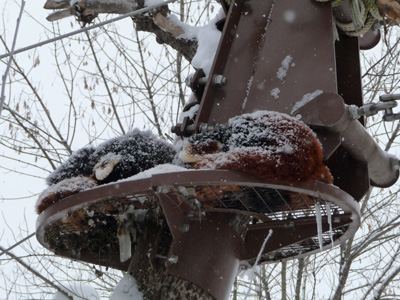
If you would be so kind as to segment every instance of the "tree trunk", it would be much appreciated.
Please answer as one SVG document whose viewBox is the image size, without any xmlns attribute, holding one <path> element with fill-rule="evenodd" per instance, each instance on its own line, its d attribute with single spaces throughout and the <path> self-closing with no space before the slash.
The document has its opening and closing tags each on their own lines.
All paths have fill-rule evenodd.
<svg viewBox="0 0 400 300">
<path fill-rule="evenodd" d="M 139 291 L 142 292 L 145 300 L 184 300 L 188 299 L 193 300 L 214 300 L 216 299 L 198 286 L 188 281 L 170 274 L 167 270 L 165 260 L 172 241 L 172 236 L 166 224 L 160 225 L 154 223 L 143 226 L 143 232 L 137 235 L 136 245 L 128 272 L 134 277 L 137 283 Z"/>
<path fill-rule="evenodd" d="M 295 293 L 295 300 L 300 300 L 301 287 L 303 276 L 303 274 L 305 262 L 304 258 L 300 258 L 299 260 L 298 258 L 298 269 L 296 282 Z"/>
<path fill-rule="evenodd" d="M 287 300 L 287 295 L 286 290 L 287 286 L 286 281 L 287 262 L 285 261 L 284 260 L 281 264 L 281 281 L 282 289 L 281 294 L 282 300 Z"/>
<path fill-rule="evenodd" d="M 216 300 L 212 296 L 202 289 L 194 284 L 190 282 L 175 276 L 169 274 L 161 260 L 158 263 L 144 270 L 134 270 L 131 274 L 137 282 L 139 290 L 143 293 L 145 300 L 184 300 L 188 299 L 195 300 Z"/>
</svg>

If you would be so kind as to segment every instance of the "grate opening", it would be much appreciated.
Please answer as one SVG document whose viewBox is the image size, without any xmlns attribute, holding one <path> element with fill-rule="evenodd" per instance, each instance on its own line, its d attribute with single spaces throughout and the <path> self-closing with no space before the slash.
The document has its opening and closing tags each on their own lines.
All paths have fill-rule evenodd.
<svg viewBox="0 0 400 300">
<path fill-rule="evenodd" d="M 296 256 L 306 255 L 308 252 L 319 250 L 319 241 L 318 237 L 311 237 L 300 242 L 296 243 L 290 245 L 268 253 L 263 255 L 260 260 L 260 263 L 267 263 L 279 261 L 290 258 Z M 348 229 L 348 224 L 335 229 L 332 232 L 333 236 L 333 240 L 336 240 L 344 234 Z M 331 233 L 327 232 L 322 235 L 323 246 L 331 245 L 331 239 L 330 234 Z M 249 263 L 254 265 L 254 260 L 250 260 Z"/>
<path fill-rule="evenodd" d="M 201 203 L 204 208 L 223 209 L 229 209 L 244 210 L 248 212 L 253 212 L 267 216 L 272 220 L 279 220 L 296 219 L 308 217 L 316 217 L 315 203 L 320 202 L 321 216 L 327 216 L 327 202 L 323 200 L 306 194 L 279 189 L 253 186 L 249 187 L 242 187 L 235 185 L 207 185 L 203 186 L 184 186 L 186 190 L 194 190 L 195 194 L 190 193 L 191 197 L 195 196 L 197 200 Z M 342 215 L 345 213 L 341 207 L 333 203 L 329 202 L 331 215 Z"/>
</svg>

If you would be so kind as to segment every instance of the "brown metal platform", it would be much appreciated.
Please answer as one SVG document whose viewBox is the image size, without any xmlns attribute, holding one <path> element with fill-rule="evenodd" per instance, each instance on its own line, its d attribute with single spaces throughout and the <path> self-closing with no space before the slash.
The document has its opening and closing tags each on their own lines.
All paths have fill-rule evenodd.
<svg viewBox="0 0 400 300">
<path fill-rule="evenodd" d="M 272 262 L 310 255 L 320 251 L 316 219 L 316 202 L 320 204 L 322 219 L 322 249 L 332 247 L 331 238 L 336 246 L 354 235 L 360 223 L 359 205 L 353 198 L 335 186 L 316 182 L 308 186 L 294 186 L 269 183 L 241 172 L 222 170 L 190 170 L 182 172 L 157 174 L 149 178 L 122 181 L 81 192 L 61 200 L 46 209 L 37 219 L 37 237 L 40 243 L 60 256 L 111 267 L 126 271 L 132 261 L 120 262 L 117 233 L 120 220 L 127 216 L 132 219 L 133 211 L 145 213 L 150 221 L 146 225 L 146 246 L 133 244 L 134 265 L 138 266 L 145 260 L 164 259 L 170 273 L 183 278 L 209 290 L 216 299 L 225 299 L 240 265 L 252 266 L 268 233 L 272 229 L 272 234 L 261 256 L 260 262 Z M 159 227 L 165 220 L 173 237 L 170 248 L 161 250 L 156 245 L 159 238 Z M 327 209 L 330 204 L 332 232 L 329 228 Z M 224 278 L 225 284 L 221 284 L 216 278 Z"/>
<path fill-rule="evenodd" d="M 198 71 L 192 79 L 190 85 L 196 97 L 196 101 L 200 106 L 197 114 L 194 120 L 184 119 L 182 123 L 174 126 L 174 133 L 183 136 L 189 136 L 195 132 L 207 130 L 218 124 L 225 124 L 232 117 L 261 110 L 274 111 L 294 115 L 299 107 L 308 101 L 318 96 L 338 95 L 345 105 L 363 106 L 360 73 L 361 69 L 359 55 L 360 43 L 358 37 L 349 37 L 339 32 L 339 40 L 335 40 L 333 30 L 333 15 L 331 3 L 321 3 L 314 1 L 278 1 L 272 0 L 246 1 L 232 0 L 226 18 L 221 38 L 213 64 L 205 86 L 199 84 L 202 75 Z M 319 126 L 312 127 L 324 149 L 324 158 L 334 178 L 335 184 L 358 201 L 366 194 L 370 187 L 368 164 L 351 154 L 342 144 L 341 132 L 333 132 L 327 129 L 323 119 L 331 114 L 335 108 L 325 106 L 317 116 L 321 118 Z M 216 76 L 225 78 L 225 84 L 213 84 Z M 297 113 L 301 120 L 310 125 Z M 372 185 L 380 185 L 372 181 Z"/>
</svg>

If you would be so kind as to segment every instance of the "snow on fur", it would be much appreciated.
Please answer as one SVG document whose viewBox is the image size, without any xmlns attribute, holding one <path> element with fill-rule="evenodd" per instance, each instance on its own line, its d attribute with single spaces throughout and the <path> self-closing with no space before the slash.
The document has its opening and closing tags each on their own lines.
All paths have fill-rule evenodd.
<svg viewBox="0 0 400 300">
<path fill-rule="evenodd" d="M 118 284 L 110 298 L 110 300 L 125 300 L 132 299 L 139 300 L 143 299 L 143 294 L 138 290 L 137 283 L 134 277 L 127 273 L 124 276 Z"/>
<path fill-rule="evenodd" d="M 97 147 L 83 148 L 73 153 L 70 158 L 52 173 L 46 180 L 50 187 L 40 195 L 36 205 L 37 212 L 40 213 L 51 204 L 63 198 L 78 192 L 103 184 L 130 177 L 144 171 L 155 167 L 162 164 L 171 163 L 175 155 L 175 151 L 171 145 L 155 136 L 149 131 L 142 131 L 135 129 L 125 135 L 108 140 L 104 142 Z"/>
<path fill-rule="evenodd" d="M 109 182 L 124 178 L 129 177 L 160 164 L 169 163 L 173 160 L 175 153 L 171 145 L 153 135 L 150 131 L 142 131 L 135 129 L 125 135 L 107 140 L 97 147 L 83 148 L 73 153 L 70 158 L 53 172 L 46 180 L 49 186 L 55 184 L 67 178 L 75 177 L 80 175 L 89 176 L 93 174 L 95 168 L 105 168 L 104 163 L 112 159 L 120 158 L 117 163 L 114 159 L 115 169 L 110 172 L 106 178 L 99 180 Z"/>
<path fill-rule="evenodd" d="M 96 181 L 93 178 L 84 176 L 75 176 L 77 177 L 67 178 L 51 186 L 42 192 L 39 196 L 36 205 L 36 210 L 38 214 L 51 205 L 61 199 L 79 192 L 85 190 L 95 187 L 98 185 Z"/>
<path fill-rule="evenodd" d="M 196 134 L 186 140 L 184 147 L 179 156 L 183 162 L 191 163 L 194 168 L 207 169 L 226 169 L 243 171 L 278 183 L 309 183 L 314 180 L 332 183 L 332 178 L 328 169 L 323 163 L 322 147 L 317 138 L 310 128 L 302 122 L 285 114 L 266 111 L 259 111 L 252 114 L 247 114 L 231 118 L 226 125 L 217 125 L 213 131 Z"/>
<path fill-rule="evenodd" d="M 49 186 L 56 184 L 61 181 L 65 179 L 75 177 L 79 175 L 89 176 L 92 172 L 94 166 L 94 162 L 91 158 L 95 150 L 95 147 L 86 147 L 76 151 L 61 165 L 52 173 L 46 178 L 46 181 Z"/>
<path fill-rule="evenodd" d="M 156 137 L 149 131 L 144 132 L 137 130 L 135 130 L 123 136 L 108 140 L 98 146 L 93 154 L 93 159 L 98 163 L 101 159 L 101 158 L 110 153 L 114 153 L 116 155 L 120 155 L 120 160 L 106 178 L 100 182 L 104 183 L 111 182 L 132 176 L 146 170 L 154 167 L 158 165 L 172 162 L 175 152 L 170 144 Z"/>
</svg>

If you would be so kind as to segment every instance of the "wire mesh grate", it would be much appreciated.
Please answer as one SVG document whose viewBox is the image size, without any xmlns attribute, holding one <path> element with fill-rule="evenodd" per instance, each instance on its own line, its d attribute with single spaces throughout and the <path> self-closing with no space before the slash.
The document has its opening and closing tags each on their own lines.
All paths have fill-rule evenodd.
<svg viewBox="0 0 400 300">
<path fill-rule="evenodd" d="M 327 216 L 327 209 L 324 200 L 311 196 L 306 194 L 279 189 L 254 186 L 220 185 L 206 185 L 204 186 L 185 186 L 186 189 L 194 190 L 199 201 L 205 208 L 222 209 L 230 209 L 243 210 L 268 216 L 272 220 L 278 220 L 295 219 L 307 217 L 316 217 L 315 206 L 317 200 L 321 206 L 321 214 Z M 336 204 L 330 202 L 330 210 L 331 214 L 336 215 L 344 214 L 344 211 Z"/>
</svg>

